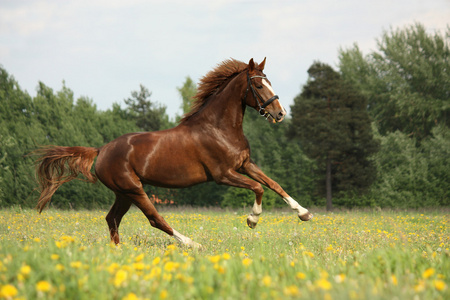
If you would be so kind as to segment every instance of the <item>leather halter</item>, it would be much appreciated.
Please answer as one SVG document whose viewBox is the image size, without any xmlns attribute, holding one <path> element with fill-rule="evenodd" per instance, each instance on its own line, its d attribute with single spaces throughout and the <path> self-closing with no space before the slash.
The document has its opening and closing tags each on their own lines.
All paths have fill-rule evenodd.
<svg viewBox="0 0 450 300">
<path fill-rule="evenodd" d="M 267 117 L 272 114 L 266 112 L 265 108 L 273 102 L 274 100 L 279 99 L 279 96 L 277 95 L 272 96 L 271 98 L 266 101 L 262 98 L 260 94 L 256 91 L 252 84 L 251 79 L 258 78 L 267 79 L 267 77 L 265 76 L 254 76 L 250 77 L 249 73 L 247 71 L 247 82 L 248 80 L 247 88 L 244 99 L 245 102 L 247 95 L 249 89 L 250 88 L 258 106 L 260 115 Z"/>
</svg>

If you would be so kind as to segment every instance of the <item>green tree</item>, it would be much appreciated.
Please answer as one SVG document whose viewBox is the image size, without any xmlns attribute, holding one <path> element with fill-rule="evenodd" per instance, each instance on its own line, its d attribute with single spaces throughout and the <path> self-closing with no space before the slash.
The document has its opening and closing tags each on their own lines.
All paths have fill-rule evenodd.
<svg viewBox="0 0 450 300">
<path fill-rule="evenodd" d="M 449 206 L 450 158 L 450 131 L 442 126 L 437 126 L 432 131 L 433 137 L 425 139 L 418 147 L 415 138 L 398 131 L 377 137 L 381 140 L 381 149 L 374 157 L 379 175 L 372 188 L 371 196 L 379 206 L 413 208 L 439 206 Z"/>
<path fill-rule="evenodd" d="M 298 137 L 302 148 L 309 157 L 317 161 L 319 172 L 323 172 L 320 178 L 319 188 L 326 191 L 327 210 L 332 209 L 332 190 L 341 193 L 354 193 L 359 195 L 367 190 L 375 179 L 375 167 L 369 158 L 377 149 L 377 144 L 373 137 L 369 117 L 366 110 L 367 104 L 366 99 L 342 79 L 340 75 L 329 66 L 316 61 L 308 70 L 309 78 L 300 95 L 295 98 L 293 106 L 291 106 L 292 120 L 289 130 L 289 137 Z"/>
<path fill-rule="evenodd" d="M 125 104 L 127 104 L 128 108 L 129 117 L 135 120 L 137 126 L 140 130 L 145 131 L 154 131 L 167 128 L 169 125 L 168 117 L 166 113 L 166 106 L 158 105 L 150 101 L 151 93 L 147 88 L 141 84 L 140 86 L 140 90 L 131 92 L 131 97 L 124 100 Z"/>
<path fill-rule="evenodd" d="M 399 130 L 407 135 L 416 137 L 418 142 L 430 135 L 433 127 L 438 124 L 442 124 L 448 127 L 450 123 L 450 27 L 448 27 L 444 36 L 436 32 L 430 34 L 423 25 L 417 24 L 405 28 L 384 32 L 378 43 L 378 50 L 364 56 L 356 44 L 352 49 L 340 50 L 339 59 L 339 68 L 344 79 L 352 83 L 352 85 L 368 98 L 369 111 L 382 135 Z"/>
<path fill-rule="evenodd" d="M 182 99 L 181 108 L 184 114 L 188 113 L 190 111 L 192 104 L 194 100 L 193 97 L 196 95 L 197 91 L 196 85 L 192 79 L 188 76 L 187 76 L 185 81 L 182 86 L 183 87 L 177 87 L 178 92 L 179 92 Z"/>
</svg>

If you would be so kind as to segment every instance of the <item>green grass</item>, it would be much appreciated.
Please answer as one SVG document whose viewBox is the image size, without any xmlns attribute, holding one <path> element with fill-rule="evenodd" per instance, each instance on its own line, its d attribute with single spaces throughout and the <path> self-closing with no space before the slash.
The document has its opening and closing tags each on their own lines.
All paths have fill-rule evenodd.
<svg viewBox="0 0 450 300">
<path fill-rule="evenodd" d="M 311 222 L 300 222 L 292 212 L 264 212 L 257 227 L 253 230 L 247 228 L 245 211 L 231 212 L 201 210 L 175 211 L 163 211 L 162 214 L 171 226 L 205 247 L 199 251 L 184 248 L 176 244 L 174 239 L 151 227 L 145 217 L 137 210 L 130 211 L 123 219 L 120 232 L 123 243 L 119 247 L 109 244 L 109 235 L 105 220 L 106 211 L 45 211 L 40 215 L 33 210 L 0 210 L 0 298 L 24 299 L 292 299 L 301 297 L 307 299 L 449 299 L 450 257 L 450 244 L 449 215 L 445 212 L 357 212 L 317 213 Z"/>
</svg>

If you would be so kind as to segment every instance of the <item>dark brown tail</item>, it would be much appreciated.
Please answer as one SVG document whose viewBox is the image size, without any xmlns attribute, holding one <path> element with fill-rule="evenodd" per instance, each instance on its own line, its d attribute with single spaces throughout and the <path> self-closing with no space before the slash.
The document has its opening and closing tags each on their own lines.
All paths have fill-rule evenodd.
<svg viewBox="0 0 450 300">
<path fill-rule="evenodd" d="M 47 146 L 36 150 L 31 154 L 41 156 L 36 161 L 36 175 L 40 188 L 40 195 L 37 206 L 40 213 L 49 201 L 57 189 L 63 184 L 77 178 L 79 174 L 84 175 L 88 182 L 95 183 L 98 178 L 90 171 L 95 158 L 99 152 L 99 148 L 85 147 L 71 147 Z"/>
</svg>

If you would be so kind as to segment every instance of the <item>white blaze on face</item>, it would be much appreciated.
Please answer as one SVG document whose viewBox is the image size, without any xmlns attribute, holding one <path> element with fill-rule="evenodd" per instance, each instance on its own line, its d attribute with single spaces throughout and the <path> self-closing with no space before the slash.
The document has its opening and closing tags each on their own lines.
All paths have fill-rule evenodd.
<svg viewBox="0 0 450 300">
<path fill-rule="evenodd" d="M 272 87 L 269 83 L 264 77 L 262 80 L 263 85 L 272 93 L 271 97 L 275 95 L 275 93 Z M 284 113 L 286 114 L 286 112 L 284 108 L 281 104 L 280 102 L 280 105 Z"/>
<path fill-rule="evenodd" d="M 275 94 L 274 90 L 273 89 L 269 83 L 264 77 L 262 80 L 263 85 L 273 94 L 270 96 L 274 96 Z"/>
</svg>

